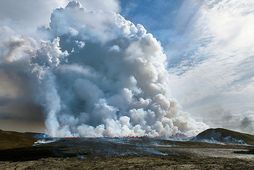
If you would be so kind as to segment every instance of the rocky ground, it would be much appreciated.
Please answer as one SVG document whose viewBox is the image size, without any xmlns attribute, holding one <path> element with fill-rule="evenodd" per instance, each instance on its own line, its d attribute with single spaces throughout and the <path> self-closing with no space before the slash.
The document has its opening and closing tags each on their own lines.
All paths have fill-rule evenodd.
<svg viewBox="0 0 254 170">
<path fill-rule="evenodd" d="M 109 157 L 101 158 L 103 157 L 87 158 L 77 158 L 79 157 L 72 158 L 43 158 L 38 160 L 18 162 L 10 162 L 6 161 L 4 162 L 0 162 L 0 169 L 19 170 L 46 170 L 53 169 L 51 170 L 62 169 L 78 170 L 81 169 L 161 169 L 159 170 L 166 169 L 183 170 L 202 169 L 227 170 L 225 169 L 253 170 L 254 166 L 254 160 L 243 159 L 229 158 L 198 157 L 196 156 L 181 156 L 177 157 L 165 156 L 130 156 L 124 157 L 118 156 L 120 157 Z"/>
</svg>

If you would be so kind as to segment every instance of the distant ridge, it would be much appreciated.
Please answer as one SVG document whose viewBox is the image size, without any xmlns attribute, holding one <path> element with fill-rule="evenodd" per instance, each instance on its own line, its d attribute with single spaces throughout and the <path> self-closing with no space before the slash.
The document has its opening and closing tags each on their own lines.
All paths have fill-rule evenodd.
<svg viewBox="0 0 254 170">
<path fill-rule="evenodd" d="M 225 129 L 221 128 L 216 128 L 214 129 L 208 129 L 200 133 L 195 137 L 191 140 L 194 141 L 200 141 L 212 143 L 219 143 L 236 144 L 243 144 L 254 145 L 254 135 L 252 135 L 235 131 Z"/>
</svg>

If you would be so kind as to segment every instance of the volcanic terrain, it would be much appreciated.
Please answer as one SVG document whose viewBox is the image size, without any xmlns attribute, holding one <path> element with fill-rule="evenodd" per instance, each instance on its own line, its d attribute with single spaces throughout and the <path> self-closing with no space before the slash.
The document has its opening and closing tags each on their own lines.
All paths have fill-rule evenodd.
<svg viewBox="0 0 254 170">
<path fill-rule="evenodd" d="M 208 129 L 191 139 L 180 141 L 176 141 L 172 139 L 148 138 L 149 137 L 133 138 L 51 138 L 43 134 L 10 132 L 0 131 L 0 169 L 253 169 L 254 165 L 253 142 L 254 136 L 224 129 Z"/>
</svg>

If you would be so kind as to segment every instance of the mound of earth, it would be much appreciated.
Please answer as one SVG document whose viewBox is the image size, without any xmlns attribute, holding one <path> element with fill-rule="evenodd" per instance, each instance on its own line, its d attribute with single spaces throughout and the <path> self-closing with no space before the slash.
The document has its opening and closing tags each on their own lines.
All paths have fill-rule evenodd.
<svg viewBox="0 0 254 170">
<path fill-rule="evenodd" d="M 219 143 L 236 144 L 245 144 L 254 145 L 254 135 L 252 135 L 244 133 L 234 131 L 221 128 L 218 128 L 214 129 L 208 129 L 202 132 L 192 139 L 194 141 L 199 141 L 215 143 Z"/>
</svg>

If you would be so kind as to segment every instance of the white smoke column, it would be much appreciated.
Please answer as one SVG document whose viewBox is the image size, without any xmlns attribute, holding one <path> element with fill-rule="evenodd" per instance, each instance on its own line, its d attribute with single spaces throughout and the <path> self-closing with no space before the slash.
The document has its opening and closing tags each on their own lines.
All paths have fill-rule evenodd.
<svg viewBox="0 0 254 170">
<path fill-rule="evenodd" d="M 88 137 L 96 137 L 109 136 L 113 137 L 132 136 L 168 137 L 180 133 L 188 135 L 193 135 L 208 127 L 204 124 L 193 120 L 188 114 L 178 110 L 178 106 L 171 95 L 168 86 L 169 82 L 167 69 L 166 57 L 160 44 L 151 34 L 147 33 L 142 25 L 135 25 L 117 13 L 100 10 L 96 11 L 84 8 L 77 1 L 72 1 L 64 8 L 55 9 L 51 17 L 50 27 L 44 30 L 44 34 L 48 34 L 51 40 L 43 41 L 31 39 L 27 40 L 29 45 L 29 51 L 25 45 L 12 53 L 19 52 L 21 57 L 10 61 L 12 65 L 19 65 L 21 69 L 16 72 L 21 72 L 30 78 L 29 85 L 33 86 L 32 94 L 35 102 L 41 105 L 46 113 L 46 126 L 48 134 L 55 137 L 77 136 Z"/>
<path fill-rule="evenodd" d="M 169 90 L 167 86 L 168 82 L 168 73 L 166 69 L 166 57 L 159 42 L 140 25 L 136 26 L 118 14 L 109 12 L 99 11 L 90 11 L 82 6 L 77 2 L 73 1 L 68 4 L 66 8 L 55 10 L 51 18 L 50 29 L 49 31 L 52 37 L 59 37 L 62 49 L 68 51 L 69 55 L 66 61 L 60 63 L 59 65 L 48 68 L 54 78 L 50 84 L 53 85 L 48 92 L 45 90 L 45 97 L 50 96 L 53 103 L 59 105 L 51 109 L 51 104 L 45 106 L 48 113 L 47 124 L 50 134 L 56 136 L 88 136 L 92 137 L 105 136 L 162 136 L 166 137 L 182 133 L 191 135 L 202 129 L 207 128 L 204 124 L 196 122 L 190 118 L 187 114 L 177 110 L 176 104 L 171 98 Z"/>
</svg>

